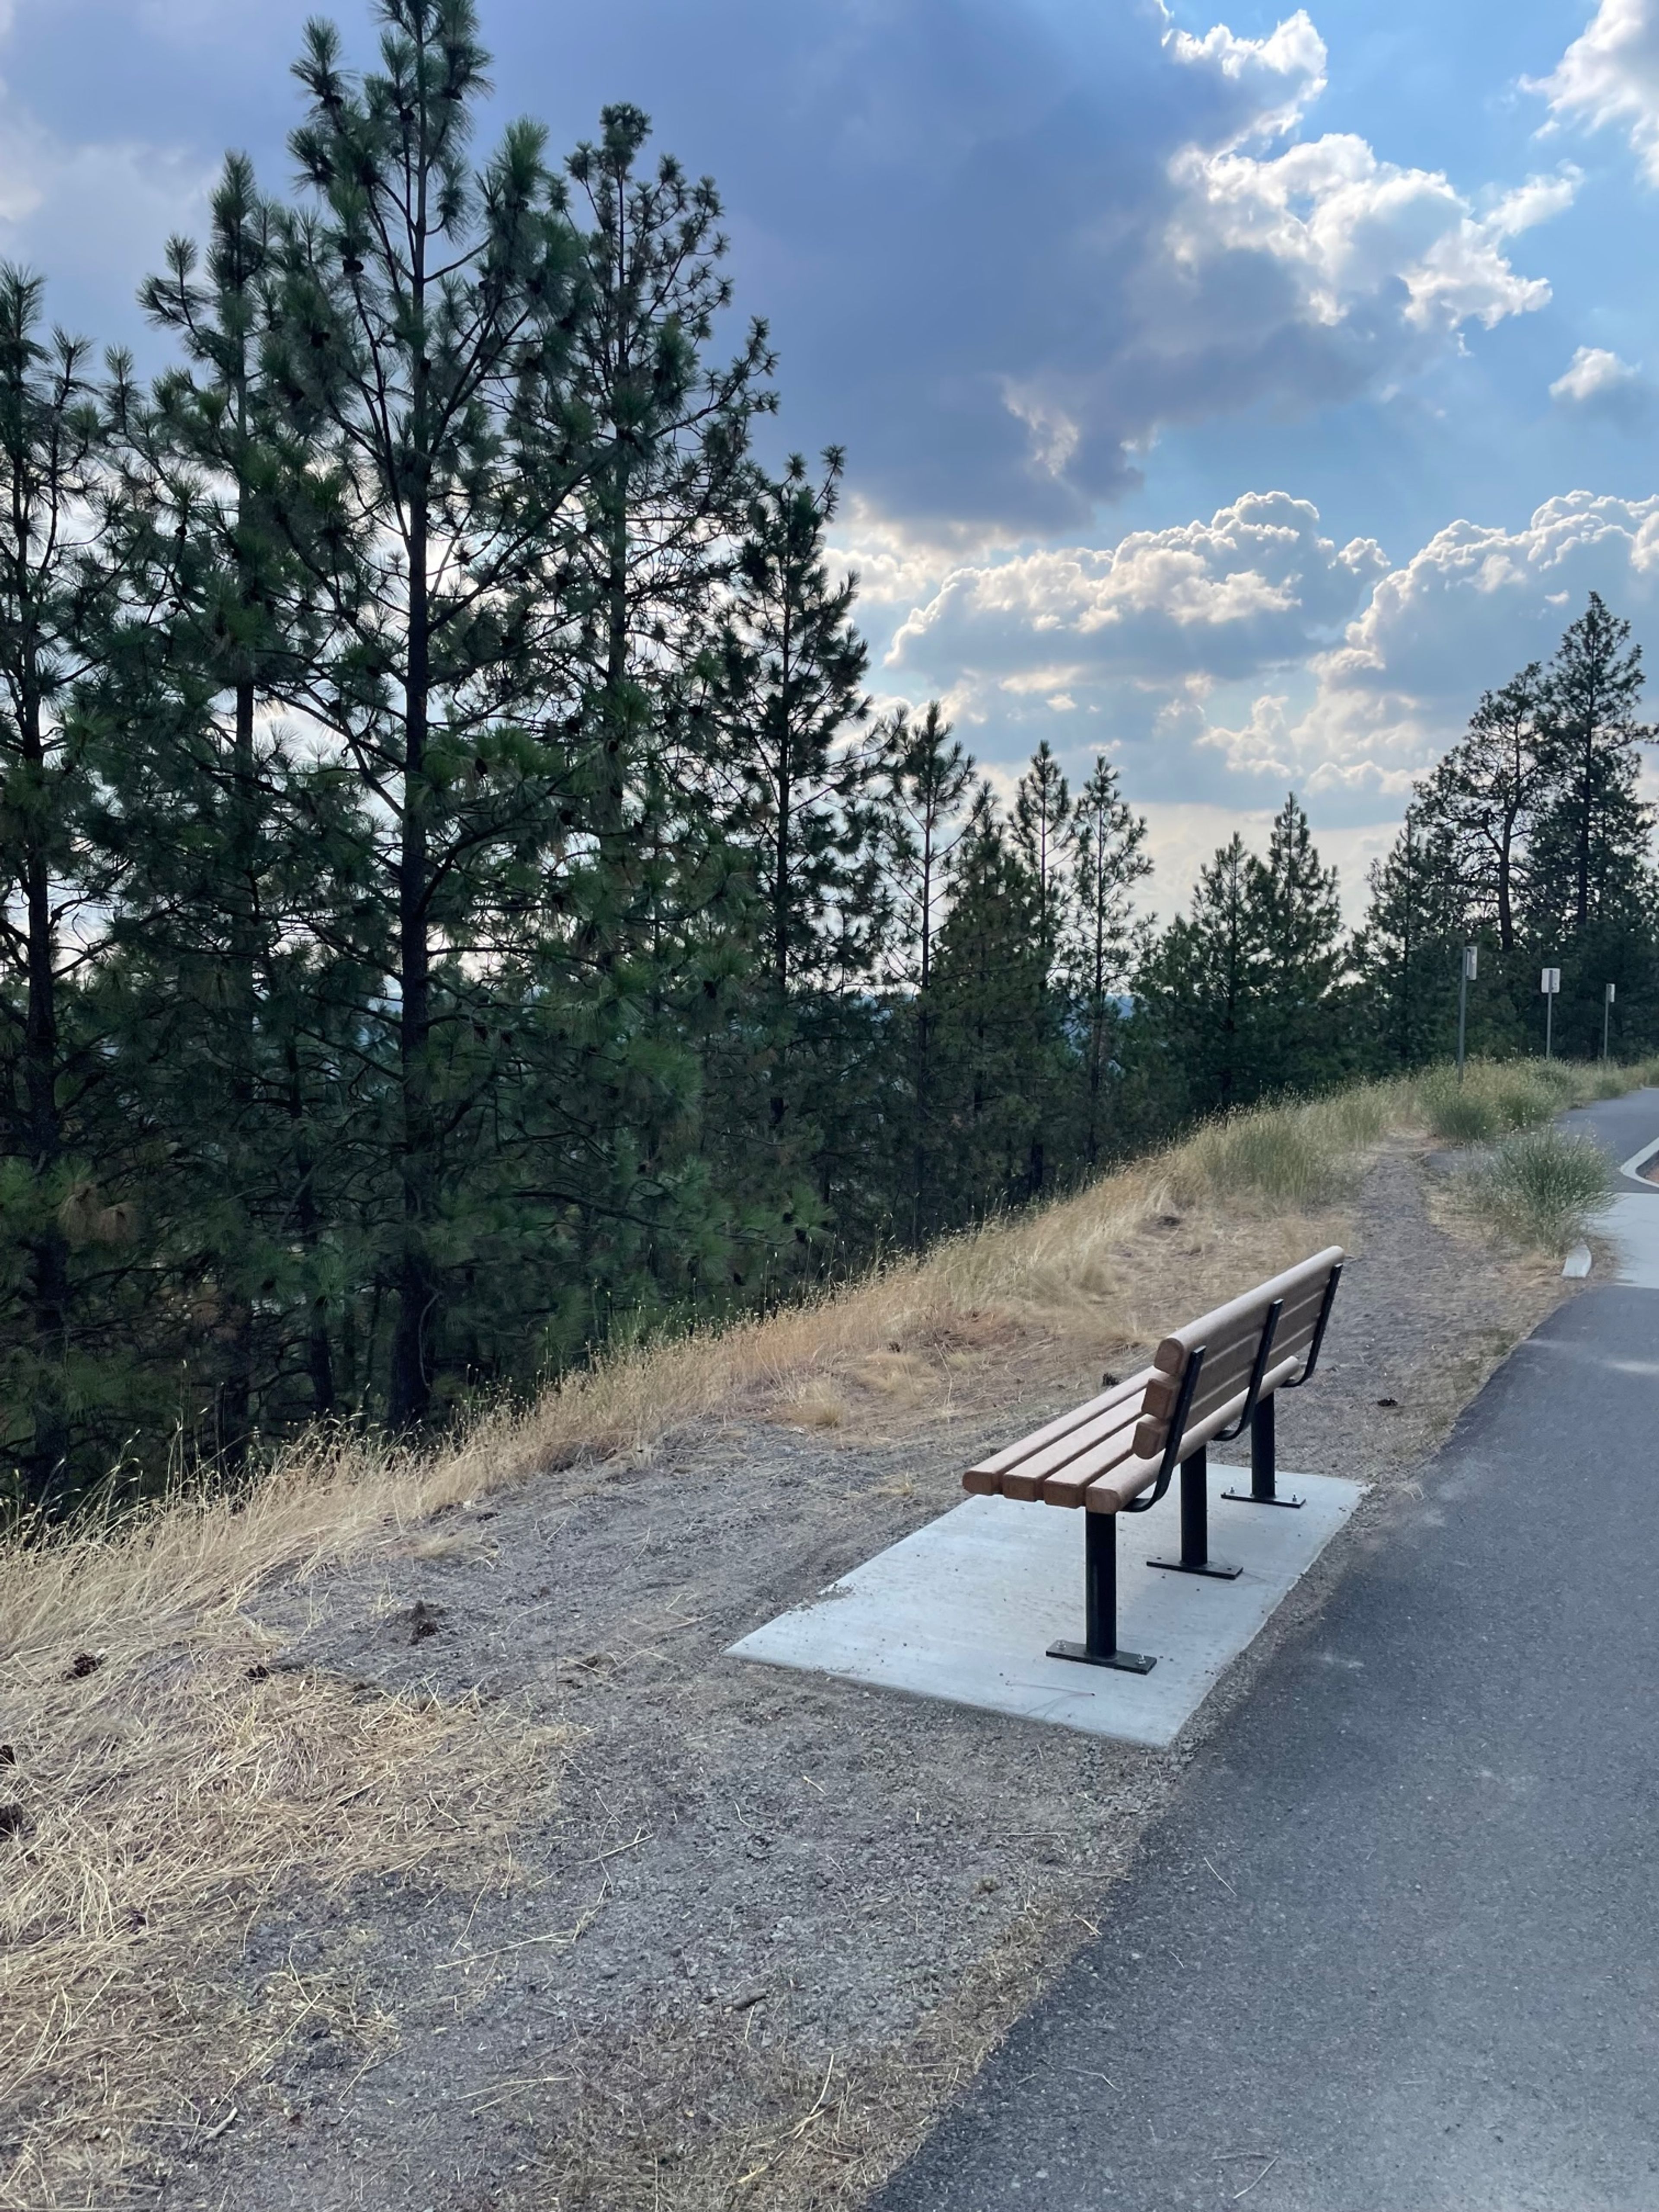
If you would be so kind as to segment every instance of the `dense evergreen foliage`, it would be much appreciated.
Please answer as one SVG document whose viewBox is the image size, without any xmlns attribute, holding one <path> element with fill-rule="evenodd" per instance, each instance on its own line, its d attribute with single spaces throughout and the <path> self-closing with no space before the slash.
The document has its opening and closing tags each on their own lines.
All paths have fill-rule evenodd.
<svg viewBox="0 0 1659 2212">
<path fill-rule="evenodd" d="M 1258 855 L 1236 836 L 1204 869 L 1187 912 L 1160 931 L 1138 914 L 1146 832 L 1104 757 L 1075 791 L 1044 743 L 1004 811 L 938 707 L 873 717 L 852 580 L 828 556 L 842 457 L 763 469 L 751 432 L 775 404 L 765 327 L 722 339 L 731 301 L 715 191 L 649 152 L 647 119 L 622 106 L 561 166 L 522 123 L 475 164 L 469 125 L 486 80 L 471 0 L 380 0 L 379 65 L 354 75 L 327 26 L 307 32 L 295 201 L 266 198 L 245 159 L 228 161 L 202 247 L 179 241 L 141 297 L 177 358 L 150 386 L 48 326 L 36 277 L 0 274 L 0 1492 L 57 1506 L 121 1467 L 143 1481 L 179 1462 L 225 1467 L 311 1419 L 428 1423 L 479 1391 L 532 1386 L 623 1331 L 770 1303 L 848 1266 L 1061 1188 L 1195 1116 L 1449 1049 L 1462 945 L 1483 948 L 1470 1013 L 1473 1048 L 1535 1048 L 1540 957 L 1564 968 L 1560 1048 L 1599 1049 L 1604 983 L 1616 982 L 1615 1048 L 1659 1037 L 1650 815 L 1636 787 L 1641 663 L 1625 625 L 1594 597 L 1554 657 L 1483 696 L 1462 741 L 1423 783 L 1352 939 L 1294 795 Z"/>
</svg>

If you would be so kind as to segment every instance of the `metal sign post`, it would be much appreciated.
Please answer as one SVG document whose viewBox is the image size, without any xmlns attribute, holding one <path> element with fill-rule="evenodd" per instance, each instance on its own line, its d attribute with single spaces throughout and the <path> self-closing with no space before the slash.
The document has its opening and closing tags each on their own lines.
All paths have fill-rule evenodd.
<svg viewBox="0 0 1659 2212">
<path fill-rule="evenodd" d="M 1477 975 L 1478 947 L 1468 944 L 1463 947 L 1460 981 L 1456 1064 L 1458 1083 L 1462 1083 L 1464 1073 L 1468 989 L 1469 981 Z"/>
<path fill-rule="evenodd" d="M 1546 999 L 1547 1016 L 1546 1060 L 1553 1059 L 1553 997 L 1559 994 L 1561 972 L 1559 967 L 1547 967 L 1541 972 L 1540 989 Z"/>
<path fill-rule="evenodd" d="M 1615 984 L 1607 981 L 1604 988 L 1604 1013 L 1601 1054 L 1602 1062 L 1606 1062 L 1608 1057 L 1609 1021 L 1611 1009 L 1615 1001 Z"/>
</svg>

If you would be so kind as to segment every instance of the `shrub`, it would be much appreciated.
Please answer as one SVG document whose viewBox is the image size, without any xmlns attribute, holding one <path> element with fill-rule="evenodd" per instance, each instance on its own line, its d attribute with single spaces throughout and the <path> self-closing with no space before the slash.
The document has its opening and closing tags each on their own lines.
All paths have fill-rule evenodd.
<svg viewBox="0 0 1659 2212">
<path fill-rule="evenodd" d="M 1468 1177 L 1471 1195 L 1479 1211 L 1493 1227 L 1519 1244 L 1553 1255 L 1561 1254 L 1584 1236 L 1589 1218 L 1607 1206 L 1611 1193 L 1611 1174 L 1601 1149 L 1587 1137 L 1568 1135 L 1549 1126 L 1511 1134 Z"/>
<path fill-rule="evenodd" d="M 1358 1167 L 1352 1148 L 1365 1139 L 1345 1135 L 1340 1117 L 1315 1107 L 1262 1108 L 1209 1124 L 1181 1148 L 1175 1164 L 1175 1183 L 1187 1193 L 1205 1192 L 1222 1196 L 1255 1196 L 1284 1208 L 1316 1209 L 1332 1202 L 1350 1189 Z"/>
<path fill-rule="evenodd" d="M 1476 1081 L 1458 1085 L 1454 1071 L 1438 1067 L 1422 1079 L 1419 1085 L 1419 1103 L 1431 1133 L 1447 1142 L 1459 1145 L 1487 1143 L 1498 1134 L 1500 1125 L 1495 1104 L 1486 1086 Z"/>
</svg>

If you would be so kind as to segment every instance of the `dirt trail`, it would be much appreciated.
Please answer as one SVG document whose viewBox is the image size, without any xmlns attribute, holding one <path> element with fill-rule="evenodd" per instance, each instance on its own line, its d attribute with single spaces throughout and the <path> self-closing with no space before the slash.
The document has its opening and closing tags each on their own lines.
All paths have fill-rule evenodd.
<svg viewBox="0 0 1659 2212">
<path fill-rule="evenodd" d="M 299 1895 L 253 1925 L 231 1972 L 244 1990 L 289 1966 L 338 2001 L 319 2001 L 228 2132 L 134 2200 L 177 2208 L 605 2212 L 853 2204 L 911 2145 L 951 2089 L 1103 1911 L 1141 1829 L 1178 1779 L 1186 1747 L 1161 1753 L 725 1660 L 724 1646 L 957 1501 L 963 1458 L 1095 1385 L 1100 1355 L 988 1322 L 982 1343 L 897 1354 L 888 1399 L 875 1386 L 834 1431 L 742 1422 L 679 1437 L 646 1467 L 562 1475 L 431 1523 L 398 1561 L 269 1596 L 258 1611 L 285 1635 L 281 1662 L 376 1686 L 468 1687 L 584 1731 L 549 1818 L 516 1838 L 510 1868 L 481 1894 L 387 1884 L 332 1907 Z M 1343 1547 L 1291 1601 L 1297 1619 L 1318 1602 L 1353 1545 L 1376 1540 L 1396 1490 L 1502 1352 L 1557 1299 L 1560 1286 L 1539 1266 L 1500 1263 L 1431 1221 L 1417 1158 L 1396 1148 L 1378 1160 L 1344 1230 L 1354 1251 L 1316 1386 L 1285 1403 L 1279 1431 L 1285 1468 L 1360 1475 L 1377 1490 Z M 1238 1695 L 1281 1624 L 1239 1666 L 1194 1725 L 1201 1731 Z"/>
</svg>

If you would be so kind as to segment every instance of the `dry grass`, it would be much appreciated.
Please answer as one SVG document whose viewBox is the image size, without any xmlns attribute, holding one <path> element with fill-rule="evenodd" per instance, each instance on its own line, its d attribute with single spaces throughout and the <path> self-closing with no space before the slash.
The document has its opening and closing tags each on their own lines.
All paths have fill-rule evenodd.
<svg viewBox="0 0 1659 2212">
<path fill-rule="evenodd" d="M 349 1436 L 303 1439 L 245 1497 L 179 1496 L 125 1522 L 0 1551 L 0 2207 L 87 2205 L 117 2172 L 140 2172 L 160 2130 L 210 2127 L 216 2100 L 248 2098 L 301 2021 L 323 2017 L 367 2058 L 393 2028 L 356 1999 L 349 1976 L 307 1979 L 285 1970 L 252 1987 L 240 1965 L 241 1934 L 278 1895 L 450 1863 L 507 1833 L 557 1766 L 558 1736 L 471 1704 L 366 1695 L 337 1680 L 273 1670 L 248 1601 L 273 1577 L 303 1583 L 340 1561 L 411 1547 L 432 1557 L 458 1540 L 429 1522 L 441 1509 L 556 1467 L 649 1451 L 683 1424 L 738 1413 L 837 1430 L 861 1412 L 890 1423 L 975 1382 L 1000 1331 L 1087 1346 L 1090 1361 L 1134 1353 L 1170 1326 L 1343 1233 L 1340 1207 L 1378 1142 L 1443 1120 L 1435 1077 L 1235 1117 L 1037 1212 L 994 1223 L 841 1291 L 762 1320 L 620 1351 L 523 1409 L 500 1409 L 428 1452 Z M 1510 1074 L 1559 1103 L 1638 1081 L 1643 1072 Z"/>
<path fill-rule="evenodd" d="M 210 1596 L 199 1579 L 179 1602 L 161 1585 L 161 1524 L 122 1540 L 11 1556 L 0 1589 L 8 1635 L 1 1795 L 7 1806 L 0 1920 L 0 2204 L 33 2211 L 95 2203 L 119 2174 L 125 2187 L 250 2098 L 300 2030 L 325 2029 L 367 2063 L 394 2031 L 343 1972 L 246 1974 L 240 1960 L 243 1935 L 275 1897 L 344 1893 L 355 1881 L 495 1856 L 530 1800 L 556 1779 L 563 1734 L 477 1702 L 363 1692 L 340 1680 L 270 1668 L 271 1644 L 240 1613 L 240 1588 Z M 196 1518 L 198 1545 L 213 1524 Z"/>
<path fill-rule="evenodd" d="M 1612 1175 L 1603 1153 L 1591 1140 L 1547 1125 L 1516 1132 L 1503 1139 L 1486 1158 L 1460 1178 L 1462 1201 L 1495 1231 L 1520 1248 L 1559 1258 L 1587 1236 L 1596 1216 L 1606 1210 L 1612 1195 Z"/>
</svg>

